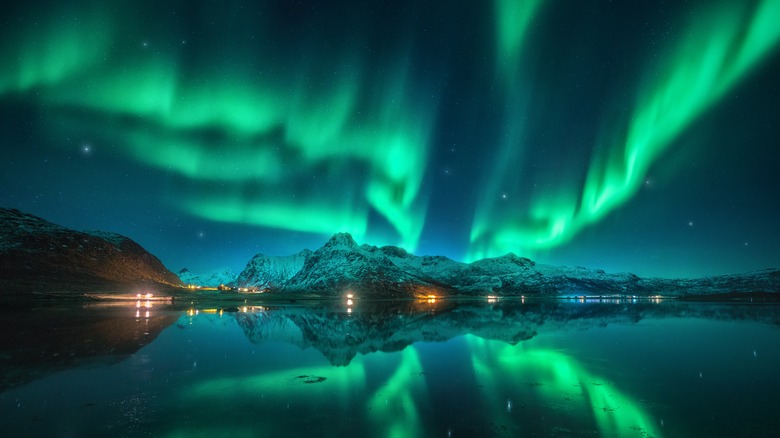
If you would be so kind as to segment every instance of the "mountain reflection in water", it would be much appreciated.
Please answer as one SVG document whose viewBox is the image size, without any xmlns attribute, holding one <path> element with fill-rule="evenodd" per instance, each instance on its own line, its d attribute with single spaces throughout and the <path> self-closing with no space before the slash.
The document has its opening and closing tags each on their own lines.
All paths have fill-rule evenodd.
<svg viewBox="0 0 780 438">
<path fill-rule="evenodd" d="M 280 306 L 194 307 L 153 306 L 147 319 L 144 303 L 125 303 L 112 306 L 37 310 L 43 315 L 59 315 L 49 327 L 65 327 L 71 339 L 59 347 L 60 354 L 74 359 L 54 364 L 32 358 L 23 341 L 3 342 L 3 360 L 26 358 L 39 370 L 51 364 L 48 377 L 0 391 L 0 422 L 16 435 L 152 434 L 158 436 L 288 436 L 307 433 L 319 436 L 555 436 L 584 435 L 617 436 L 769 436 L 780 427 L 773 413 L 779 410 L 777 398 L 780 333 L 777 306 L 765 305 L 630 301 L 595 303 L 559 300 L 440 300 L 373 302 L 353 299 L 351 303 L 315 301 L 305 304 Z M 33 312 L 3 320 L 6 329 L 15 321 L 20 335 L 53 319 L 40 317 L 22 324 Z M 55 340 L 45 341 L 42 326 L 31 339 L 51 353 Z"/>
<path fill-rule="evenodd" d="M 179 319 L 177 315 L 156 311 L 154 301 L 128 301 L 40 306 L 33 308 L 0 310 L 0 386 L 0 390 L 42 377 L 56 371 L 91 364 L 117 362 L 134 353 L 143 346 L 153 341 L 159 333 Z"/>
<path fill-rule="evenodd" d="M 505 299 L 497 302 L 440 300 L 434 302 L 422 301 L 359 302 L 360 306 L 312 307 L 294 306 L 254 309 L 236 313 L 235 317 L 248 338 L 255 343 L 270 340 L 286 341 L 303 348 L 312 347 L 318 350 L 334 365 L 348 365 L 356 355 L 380 351 L 388 352 L 399 351 L 416 342 L 441 342 L 462 335 L 471 334 L 483 339 L 502 341 L 512 345 L 532 338 L 540 332 L 589 328 L 615 323 L 635 323 L 647 318 L 698 318 L 722 320 L 750 320 L 780 325 L 780 306 L 759 306 L 709 303 L 702 305 L 672 301 L 661 303 L 647 300 L 617 300 L 594 303 L 581 303 L 577 300 L 517 300 Z"/>
</svg>

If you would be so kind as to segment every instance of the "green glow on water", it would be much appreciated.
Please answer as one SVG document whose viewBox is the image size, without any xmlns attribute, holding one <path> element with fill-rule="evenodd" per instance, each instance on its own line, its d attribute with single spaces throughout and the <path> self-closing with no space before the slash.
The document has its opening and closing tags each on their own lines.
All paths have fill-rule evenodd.
<svg viewBox="0 0 780 438">
<path fill-rule="evenodd" d="M 199 383 L 181 396 L 185 398 L 200 398 L 205 400 L 236 397 L 253 397 L 259 394 L 272 400 L 276 398 L 285 398 L 301 400 L 311 400 L 325 398 L 334 391 L 333 384 L 338 387 L 339 393 L 347 394 L 354 391 L 363 391 L 365 387 L 365 370 L 361 363 L 356 363 L 346 367 L 333 367 L 329 365 L 318 367 L 284 368 L 286 369 L 251 376 L 218 378 Z M 326 376 L 328 384 L 310 384 L 302 383 L 293 376 Z M 332 400 L 333 402 L 346 401 L 342 400 Z"/>
<path fill-rule="evenodd" d="M 334 367 L 329 365 L 291 368 L 251 376 L 217 378 L 198 383 L 180 395 L 180 403 L 206 403 L 229 404 L 244 400 L 257 402 L 258 398 L 282 411 L 283 404 L 294 403 L 294 409 L 308 412 L 312 407 L 326 404 L 328 410 L 336 409 L 342 415 L 351 417 L 365 415 L 376 436 L 394 437 L 399 436 L 425 436 L 420 414 L 427 411 L 427 407 L 423 371 L 416 348 L 410 347 L 399 353 L 374 353 L 369 356 L 358 356 L 346 367 Z M 289 410 L 284 418 L 278 418 L 279 423 L 275 425 L 273 416 L 264 417 L 264 433 L 284 433 L 283 421 L 289 421 Z M 367 369 L 383 374 L 382 384 L 374 388 L 367 385 Z M 321 376 L 327 379 L 320 383 L 306 383 L 301 379 L 293 376 Z M 191 432 L 188 428 L 184 431 L 176 431 L 173 436 Z"/>
<path fill-rule="evenodd" d="M 500 405 L 509 393 L 516 403 L 536 401 L 546 405 L 557 406 L 562 410 L 561 415 L 573 417 L 578 422 L 594 419 L 602 436 L 636 436 L 641 433 L 651 436 L 662 436 L 655 422 L 639 403 L 624 394 L 610 383 L 588 372 L 572 358 L 560 352 L 549 350 L 526 349 L 523 343 L 515 346 L 485 340 L 469 334 L 466 338 L 472 350 L 472 363 L 478 382 L 482 387 L 482 397 L 492 406 Z"/>
<path fill-rule="evenodd" d="M 680 36 L 676 45 L 661 58 L 662 62 L 650 68 L 638 87 L 634 107 L 627 116 L 629 122 L 607 118 L 583 183 L 572 180 L 540 193 L 532 192 L 527 195 L 529 206 L 521 209 L 499 208 L 495 202 L 485 202 L 477 208 L 471 234 L 470 261 L 485 256 L 501 255 L 509 251 L 530 255 L 535 251 L 559 246 L 569 241 L 584 228 L 599 221 L 632 198 L 642 185 L 648 171 L 689 127 L 746 77 L 765 58 L 775 49 L 780 38 L 780 26 L 775 25 L 780 12 L 780 0 L 763 0 L 754 5 L 744 2 L 726 2 L 705 6 Z M 492 188 L 500 187 L 512 181 L 499 165 Z M 522 149 L 522 142 L 515 141 L 515 149 Z M 557 180 L 566 180 L 567 175 L 556 175 Z M 496 195 L 494 189 L 487 197 Z"/>
<path fill-rule="evenodd" d="M 420 362 L 417 351 L 409 346 L 401 352 L 401 362 L 394 372 L 387 380 L 385 386 L 373 394 L 370 398 L 367 406 L 370 418 L 374 428 L 378 432 L 377 436 L 398 437 L 410 437 L 427 436 L 419 414 L 428 411 L 427 395 L 424 388 L 423 368 Z"/>
<path fill-rule="evenodd" d="M 330 416 L 360 419 L 362 427 L 367 427 L 377 436 L 429 436 L 433 424 L 428 416 L 433 409 L 426 379 L 435 378 L 424 368 L 419 349 L 411 346 L 397 353 L 374 353 L 356 356 L 347 367 L 333 367 L 328 364 L 279 369 L 248 376 L 214 378 L 197 383 L 179 394 L 180 403 L 227 405 L 264 405 L 263 430 L 269 433 L 282 432 L 291 420 L 289 408 L 300 413 L 301 421 L 315 412 Z M 662 436 L 657 424 L 641 404 L 628 396 L 610 382 L 589 372 L 571 357 L 554 350 L 527 348 L 524 343 L 514 346 L 467 335 L 461 339 L 468 346 L 475 379 L 475 398 L 467 403 L 480 411 L 474 415 L 486 422 L 495 414 L 494 406 L 504 406 L 508 398 L 518 405 L 535 403 L 561 415 L 548 427 L 596 427 L 602 436 L 634 436 L 638 433 L 654 436 Z M 502 416 L 502 421 L 512 423 L 513 430 L 528 431 L 522 416 Z M 320 383 L 306 384 L 302 376 L 320 376 L 326 379 Z M 185 429 L 175 433 L 191 432 Z"/>
</svg>

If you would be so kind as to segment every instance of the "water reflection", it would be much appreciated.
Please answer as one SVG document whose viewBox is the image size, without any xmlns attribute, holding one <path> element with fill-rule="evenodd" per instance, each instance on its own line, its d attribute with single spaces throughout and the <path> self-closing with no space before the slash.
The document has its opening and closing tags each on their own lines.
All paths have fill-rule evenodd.
<svg viewBox="0 0 780 438">
<path fill-rule="evenodd" d="M 398 351 L 416 342 L 431 341 L 441 342 L 461 335 L 472 334 L 484 339 L 501 341 L 512 345 L 531 339 L 540 333 L 584 329 L 618 323 L 636 323 L 647 318 L 669 318 L 678 317 L 729 320 L 749 319 L 771 324 L 780 324 L 780 317 L 777 306 L 698 304 L 670 302 L 658 303 L 652 300 L 584 303 L 574 300 L 503 300 L 487 298 L 487 302 L 425 299 L 412 301 L 386 302 L 361 301 L 360 306 L 348 305 L 345 315 L 342 307 L 271 307 L 272 311 L 257 312 L 250 308 L 234 315 L 239 325 L 250 340 L 255 343 L 278 340 L 284 340 L 304 348 L 312 347 L 319 351 L 335 366 L 348 365 L 356 355 L 380 351 L 389 352 Z"/>
<path fill-rule="evenodd" d="M 272 435 L 283 434 L 289 427 L 289 407 L 291 402 L 300 421 L 315 421 L 307 417 L 308 413 L 321 411 L 323 402 L 329 404 L 327 418 L 331 421 L 338 417 L 354 419 L 356 431 L 370 431 L 371 436 L 416 437 L 439 435 L 445 424 L 439 425 L 429 419 L 438 408 L 446 409 L 445 401 L 431 389 L 436 386 L 453 385 L 465 387 L 469 397 L 458 402 L 469 408 L 468 418 L 448 418 L 447 430 L 461 435 L 482 432 L 486 435 L 550 434 L 549 425 L 533 416 L 539 411 L 555 417 L 551 422 L 560 434 L 582 430 L 593 430 L 603 436 L 663 436 L 658 424 L 640 403 L 608 380 L 586 369 L 574 358 L 559 351 L 525 348 L 467 335 L 451 341 L 452 347 L 465 346 L 472 368 L 458 375 L 473 376 L 474 382 L 454 381 L 436 365 L 426 366 L 426 358 L 430 353 L 425 345 L 410 346 L 397 353 L 379 353 L 357 357 L 347 367 L 307 366 L 259 372 L 248 376 L 215 378 L 200 383 L 180 394 L 180 402 L 201 406 L 217 404 L 251 405 L 272 410 L 264 419 L 263 428 Z M 327 436 L 337 436 L 350 431 L 335 429 Z M 518 400 L 522 407 L 513 413 L 513 400 Z M 503 407 L 506 415 L 500 415 L 498 407 Z"/>
<path fill-rule="evenodd" d="M 521 400 L 533 400 L 539 404 L 553 406 L 557 417 L 558 427 L 564 430 L 567 423 L 571 429 L 576 430 L 576 425 L 587 424 L 594 418 L 601 436 L 662 436 L 657 423 L 639 402 L 624 393 L 607 380 L 588 371 L 573 358 L 561 352 L 548 350 L 525 350 L 522 345 L 510 346 L 488 341 L 474 336 L 466 336 L 471 348 L 473 368 L 482 388 L 481 395 L 489 406 L 496 406 L 506 399 L 506 410 L 511 413 L 512 403 L 510 397 Z M 516 424 L 519 431 L 523 425 Z"/>
<path fill-rule="evenodd" d="M 735 399 L 735 391 L 757 378 L 762 389 L 776 382 L 778 318 L 777 306 L 634 302 L 578 303 L 578 299 L 557 301 L 514 299 L 457 301 L 449 299 L 376 302 L 344 298 L 328 303 L 322 301 L 286 306 L 244 303 L 234 306 L 196 305 L 179 308 L 144 301 L 30 311 L 44 331 L 70 325 L 81 329 L 69 333 L 83 343 L 94 343 L 98 332 L 109 338 L 129 331 L 127 361 L 60 374 L 0 393 L 0 418 L 14 432 L 36 431 L 61 436 L 57 423 L 77 421 L 83 433 L 175 436 L 244 435 L 290 436 L 315 432 L 319 436 L 672 436 L 717 435 L 717 430 L 735 432 L 719 423 L 704 432 L 683 422 L 693 414 L 725 416 L 727 402 L 695 410 L 704 393 L 712 399 L 716 389 Z M 741 418 L 764 415 L 777 407 L 775 393 L 752 392 L 755 406 L 738 399 L 750 409 Z M 718 369 L 724 358 L 736 358 L 738 350 L 742 368 Z M 687 340 L 679 345 L 681 336 L 699 331 L 709 344 Z M 754 327 L 731 338 L 722 337 L 737 327 Z M 19 315 L 17 330 L 26 330 L 30 325 Z M 3 354 L 15 354 L 4 337 Z M 105 325 L 91 324 L 92 320 L 111 321 Z M 47 418 L 46 424 L 34 423 L 34 418 Z M 85 395 L 73 388 L 89 387 Z M 690 401 L 674 404 L 689 394 Z"/>
<path fill-rule="evenodd" d="M 62 306 L 39 307 L 34 309 L 3 309 L 0 313 L 0 391 L 42 377 L 59 370 L 95 363 L 112 363 L 127 357 L 156 338 L 165 328 L 171 325 L 178 319 L 178 315 L 167 314 L 153 315 L 151 301 L 118 301 Z"/>
</svg>

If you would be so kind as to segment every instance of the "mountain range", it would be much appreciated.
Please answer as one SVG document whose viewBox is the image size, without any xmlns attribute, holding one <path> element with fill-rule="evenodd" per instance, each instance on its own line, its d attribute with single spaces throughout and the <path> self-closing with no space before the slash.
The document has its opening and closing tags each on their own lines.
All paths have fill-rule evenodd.
<svg viewBox="0 0 780 438">
<path fill-rule="evenodd" d="M 511 253 L 495 258 L 487 258 L 470 263 L 458 262 L 443 256 L 416 256 L 398 247 L 384 246 L 358 245 L 348 233 L 337 233 L 317 251 L 306 250 L 290 256 L 276 257 L 257 254 L 237 278 L 235 286 L 264 289 L 270 292 L 285 292 L 308 293 L 323 296 L 337 296 L 350 293 L 366 296 L 399 297 L 417 297 L 431 295 L 540 295 L 549 296 L 572 295 L 700 295 L 738 293 L 775 293 L 780 291 L 780 269 L 771 269 L 745 274 L 715 276 L 691 279 L 642 278 L 630 273 L 607 273 L 602 270 L 579 267 L 563 267 L 541 264 Z"/>
<path fill-rule="evenodd" d="M 348 233 L 336 233 L 317 251 L 304 250 L 290 256 L 272 256 L 256 254 L 239 275 L 224 269 L 200 275 L 184 269 L 177 276 L 164 267 L 158 259 L 129 238 L 114 233 L 74 231 L 14 209 L 0 209 L 0 285 L 5 296 L 11 292 L 53 294 L 60 292 L 133 292 L 140 287 L 181 288 L 188 284 L 215 286 L 222 284 L 272 293 L 332 297 L 351 294 L 362 297 L 399 298 L 438 296 L 532 295 L 544 296 L 636 295 L 693 296 L 702 295 L 780 292 L 780 269 L 770 269 L 744 274 L 715 276 L 691 279 L 642 278 L 630 273 L 607 273 L 602 270 L 544 265 L 511 253 L 464 264 L 442 256 L 416 256 L 398 247 L 358 245 Z"/>
</svg>

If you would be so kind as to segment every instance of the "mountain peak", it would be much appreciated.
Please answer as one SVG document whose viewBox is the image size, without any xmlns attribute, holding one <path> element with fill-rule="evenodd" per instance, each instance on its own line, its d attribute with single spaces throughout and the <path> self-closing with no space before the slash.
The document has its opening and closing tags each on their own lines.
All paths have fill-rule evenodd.
<svg viewBox="0 0 780 438">
<path fill-rule="evenodd" d="M 326 243 L 324 247 L 332 248 L 342 246 L 349 248 L 357 248 L 358 246 L 351 234 L 345 232 L 341 232 L 333 235 Z"/>
</svg>

